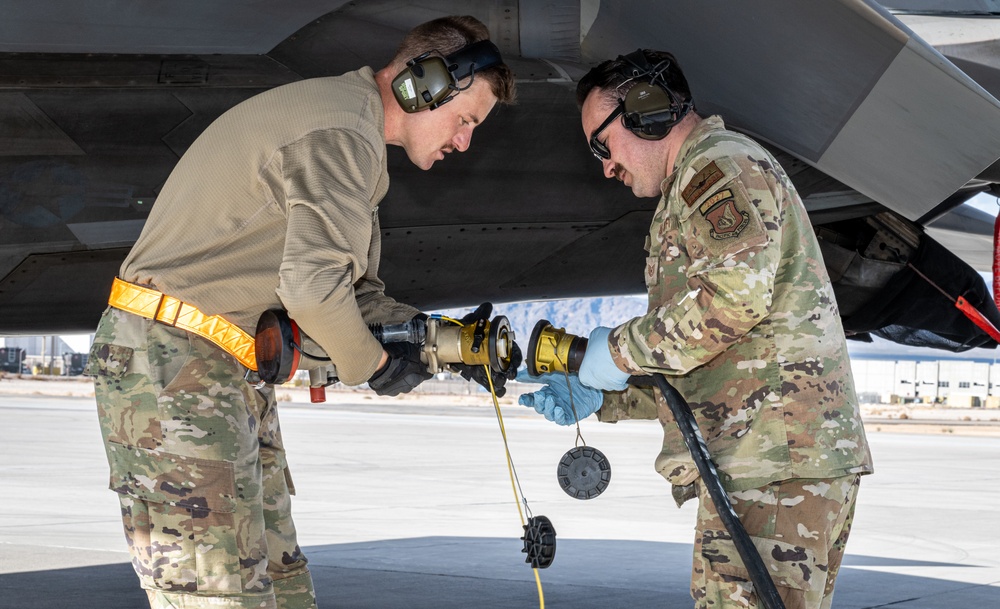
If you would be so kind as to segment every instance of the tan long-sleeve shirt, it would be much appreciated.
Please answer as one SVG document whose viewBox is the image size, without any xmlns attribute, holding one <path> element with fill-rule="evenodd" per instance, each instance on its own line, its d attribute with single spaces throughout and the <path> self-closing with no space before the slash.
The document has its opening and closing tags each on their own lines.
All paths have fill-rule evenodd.
<svg viewBox="0 0 1000 609">
<path fill-rule="evenodd" d="M 206 315 L 220 315 L 253 335 L 258 317 L 266 309 L 282 307 L 330 356 L 343 383 L 360 385 L 372 375 L 381 357 L 381 347 L 366 327 L 368 323 L 405 321 L 418 311 L 386 296 L 378 272 L 381 246 L 377 207 L 388 188 L 383 108 L 372 70 L 368 67 L 336 77 L 310 79 L 269 90 L 234 107 L 210 125 L 182 157 L 162 189 L 139 238 L 120 269 L 120 276 L 127 281 L 147 285 L 197 306 Z"/>
</svg>

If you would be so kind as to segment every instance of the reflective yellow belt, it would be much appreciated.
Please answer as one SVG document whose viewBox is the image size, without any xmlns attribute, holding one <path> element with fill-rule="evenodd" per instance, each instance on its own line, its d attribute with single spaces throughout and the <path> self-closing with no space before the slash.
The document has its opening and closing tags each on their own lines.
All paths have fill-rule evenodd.
<svg viewBox="0 0 1000 609">
<path fill-rule="evenodd" d="M 131 284 L 115 277 L 108 303 L 110 306 L 196 334 L 214 343 L 232 355 L 243 365 L 252 370 L 257 370 L 254 348 L 254 338 L 237 326 L 219 316 L 206 316 L 195 307 L 153 289 Z"/>
</svg>

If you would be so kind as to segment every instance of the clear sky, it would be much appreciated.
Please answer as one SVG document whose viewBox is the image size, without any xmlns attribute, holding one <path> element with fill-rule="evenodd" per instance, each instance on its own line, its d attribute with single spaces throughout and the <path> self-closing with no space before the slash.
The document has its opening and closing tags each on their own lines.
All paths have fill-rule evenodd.
<svg viewBox="0 0 1000 609">
<path fill-rule="evenodd" d="M 998 210 L 1000 210 L 1000 199 L 994 196 L 987 194 L 980 194 L 975 197 L 966 203 L 989 214 L 994 217 L 998 214 Z"/>
</svg>

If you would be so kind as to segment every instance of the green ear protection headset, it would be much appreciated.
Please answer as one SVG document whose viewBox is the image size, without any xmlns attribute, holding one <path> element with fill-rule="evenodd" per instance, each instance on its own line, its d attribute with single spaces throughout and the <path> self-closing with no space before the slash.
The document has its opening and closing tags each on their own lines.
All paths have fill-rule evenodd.
<svg viewBox="0 0 1000 609">
<path fill-rule="evenodd" d="M 494 43 L 488 40 L 483 40 L 468 45 L 445 57 L 433 52 L 425 53 L 408 61 L 407 67 L 398 74 L 392 82 L 392 90 L 397 101 L 404 111 L 412 113 L 428 109 L 433 110 L 452 99 L 456 93 L 464 89 L 459 87 L 458 83 L 465 78 L 472 76 L 478 71 L 501 64 L 503 60 L 498 49 Z"/>
<path fill-rule="evenodd" d="M 627 55 L 619 56 L 618 60 L 626 64 L 622 72 L 628 79 L 640 81 L 629 90 L 622 102 L 623 106 L 622 120 L 625 127 L 640 138 L 648 140 L 658 140 L 664 138 L 673 126 L 680 122 L 693 107 L 691 101 L 682 101 L 667 85 L 666 74 L 671 62 L 667 60 L 651 65 L 643 50 L 640 49 Z"/>
</svg>

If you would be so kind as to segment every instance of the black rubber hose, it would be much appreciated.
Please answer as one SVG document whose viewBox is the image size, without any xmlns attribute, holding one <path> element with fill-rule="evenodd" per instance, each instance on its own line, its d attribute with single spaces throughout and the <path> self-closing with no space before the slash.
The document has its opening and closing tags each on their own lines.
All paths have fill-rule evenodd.
<svg viewBox="0 0 1000 609">
<path fill-rule="evenodd" d="M 723 487 L 716 467 L 711 459 L 707 446 L 688 403 L 662 374 L 653 374 L 654 381 L 662 393 L 672 413 L 712 500 L 748 572 L 758 598 L 766 609 L 785 609 L 785 605 L 779 595 L 776 587 L 756 547 L 740 521 Z"/>
</svg>

